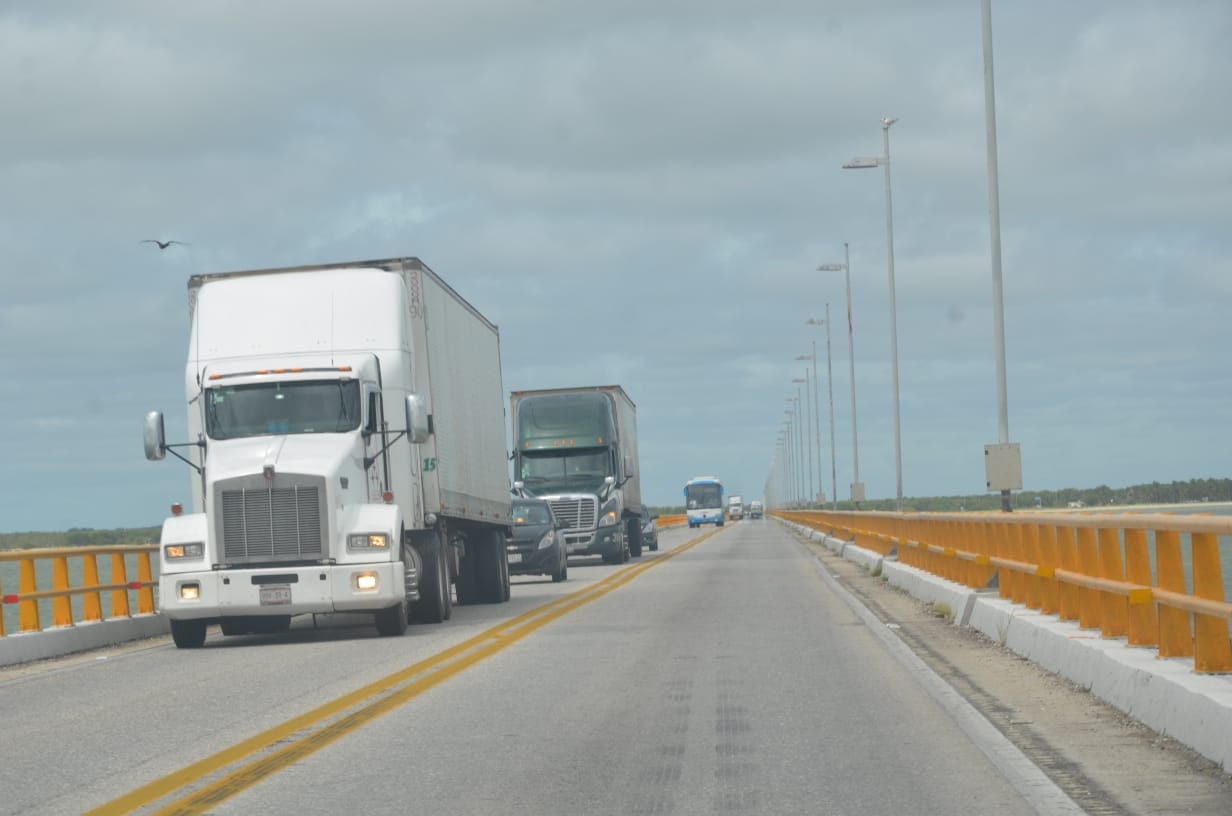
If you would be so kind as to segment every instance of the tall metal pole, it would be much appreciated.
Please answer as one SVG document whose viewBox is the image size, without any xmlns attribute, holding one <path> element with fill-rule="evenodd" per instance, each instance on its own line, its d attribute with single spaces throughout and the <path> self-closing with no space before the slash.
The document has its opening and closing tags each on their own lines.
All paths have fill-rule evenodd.
<svg viewBox="0 0 1232 816">
<path fill-rule="evenodd" d="M 849 357 L 849 369 L 851 388 L 850 396 L 851 400 L 853 462 L 853 477 L 850 486 L 850 499 L 856 510 L 860 509 L 860 504 L 864 499 L 864 486 L 859 477 L 858 428 L 856 398 L 853 314 L 851 288 L 851 278 L 848 243 L 844 241 L 844 262 L 840 264 L 824 264 L 817 267 L 818 271 L 843 271 L 845 276 L 845 284 Z M 845 169 L 850 169 L 873 166 L 882 162 L 882 159 L 855 159 L 843 165 Z M 831 415 L 833 423 L 833 410 Z"/>
<path fill-rule="evenodd" d="M 894 118 L 882 118 L 886 209 L 886 221 L 888 256 L 891 361 L 892 369 L 894 430 L 896 473 L 896 507 L 898 512 L 903 512 L 903 489 L 898 366 L 898 350 L 896 324 L 896 292 L 894 266 L 893 224 L 891 182 L 891 169 L 889 145 L 889 127 L 898 120 Z"/>
<path fill-rule="evenodd" d="M 856 386 L 854 358 L 854 345 L 853 316 L 851 290 L 851 281 L 848 243 L 844 241 L 844 264 L 846 291 L 847 323 L 849 344 L 849 371 L 851 390 L 852 441 L 853 449 L 853 470 L 852 499 L 858 510 L 859 502 L 863 500 L 863 485 L 860 481 L 859 473 Z"/>
<path fill-rule="evenodd" d="M 813 432 L 812 421 L 809 409 L 809 369 L 805 367 L 805 378 L 793 378 L 792 383 L 805 383 L 804 395 L 806 400 L 804 417 L 807 430 L 808 470 L 808 501 L 812 503 L 814 494 L 813 441 Z M 821 462 L 819 456 L 817 462 L 817 472 L 819 482 L 821 474 Z M 815 414 L 816 405 L 814 400 L 811 406 Z"/>
<path fill-rule="evenodd" d="M 998 437 L 1001 444 L 1009 443 L 1007 381 L 1006 372 L 1003 294 L 1002 288 L 1001 243 L 999 213 L 999 191 L 991 17 L 990 0 L 982 0 L 981 8 L 982 14 L 987 154 L 993 296 L 993 307 L 998 408 Z M 1001 489 L 1001 506 L 1003 511 L 1011 511 L 1010 490 Z"/>
<path fill-rule="evenodd" d="M 826 307 L 827 362 L 827 370 L 830 442 L 832 473 L 831 485 L 832 489 L 831 502 L 831 510 L 837 510 L 836 463 L 836 452 L 832 378 L 831 341 L 830 326 L 829 305 L 827 302 Z"/>
<path fill-rule="evenodd" d="M 821 441 L 819 401 L 818 393 L 819 385 L 817 370 L 817 359 L 816 340 L 811 339 L 812 353 L 814 404 L 819 409 L 814 412 L 814 418 L 816 437 L 816 446 L 818 466 L 818 478 L 819 486 L 824 492 L 822 473 Z M 833 438 L 830 444 L 833 448 Z M 824 500 L 821 504 L 824 510 Z"/>
<path fill-rule="evenodd" d="M 801 388 L 797 386 L 796 404 L 797 408 L 796 416 L 799 433 L 797 438 L 800 451 L 799 463 L 800 469 L 800 476 L 801 492 L 804 492 L 805 479 L 804 472 L 804 463 L 805 459 L 804 452 L 804 419 L 800 408 L 802 404 L 801 399 Z M 807 506 L 807 496 L 804 496 L 805 500 L 805 506 Z"/>
</svg>

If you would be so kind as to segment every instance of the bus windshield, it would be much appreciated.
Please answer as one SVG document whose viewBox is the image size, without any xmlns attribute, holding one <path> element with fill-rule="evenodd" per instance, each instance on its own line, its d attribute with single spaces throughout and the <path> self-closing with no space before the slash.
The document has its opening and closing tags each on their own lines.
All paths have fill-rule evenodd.
<svg viewBox="0 0 1232 816">
<path fill-rule="evenodd" d="M 722 486 L 716 483 L 687 484 L 685 491 L 686 505 L 687 509 L 717 509 L 722 507 Z"/>
</svg>

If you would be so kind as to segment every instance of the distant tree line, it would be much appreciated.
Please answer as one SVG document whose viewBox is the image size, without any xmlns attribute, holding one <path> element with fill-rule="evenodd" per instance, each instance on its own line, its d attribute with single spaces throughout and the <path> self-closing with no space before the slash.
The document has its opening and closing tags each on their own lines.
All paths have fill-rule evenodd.
<svg viewBox="0 0 1232 816">
<path fill-rule="evenodd" d="M 1066 508 L 1075 502 L 1087 506 L 1173 504 L 1199 502 L 1232 502 L 1232 479 L 1193 479 L 1187 481 L 1155 482 L 1114 489 L 1104 485 L 1091 488 L 1066 488 L 1055 490 L 1025 490 L 1010 494 L 1013 509 Z M 904 510 L 924 512 L 950 512 L 996 510 L 1002 509 L 999 493 L 982 493 L 970 495 L 904 498 Z M 863 501 L 859 507 L 863 510 L 894 511 L 897 504 L 894 498 Z M 654 515 L 680 514 L 685 512 L 684 506 L 651 508 Z M 852 510 L 856 508 L 850 501 L 838 501 L 837 510 Z"/>
<path fill-rule="evenodd" d="M 1155 482 L 1114 489 L 1104 485 L 1091 488 L 1065 488 L 1057 490 L 1025 490 L 1011 494 L 1012 505 L 1015 509 L 1064 508 L 1078 502 L 1085 506 L 1173 504 L 1201 502 L 1232 502 L 1232 479 L 1194 479 L 1186 481 Z M 105 529 L 74 528 L 61 532 L 0 533 L 0 550 L 76 547 L 103 547 L 121 545 L 136 545 L 158 542 L 160 527 Z M 982 493 L 962 496 L 916 497 L 903 499 L 905 511 L 944 512 L 1000 510 L 1000 494 Z M 892 498 L 861 502 L 861 510 L 894 511 L 896 500 Z M 650 507 L 652 515 L 685 514 L 686 508 L 682 506 Z M 852 503 L 840 501 L 837 505 L 838 510 L 854 510 Z"/>
<path fill-rule="evenodd" d="M 1054 508 L 1066 508 L 1076 503 L 1088 506 L 1174 504 L 1204 502 L 1232 502 L 1232 479 L 1193 479 L 1187 481 L 1155 482 L 1114 489 L 1103 484 L 1093 488 L 1065 488 L 1057 490 L 1025 490 L 1010 494 L 1013 509 Z M 997 510 L 1001 508 L 999 493 L 984 493 L 961 496 L 925 497 L 904 499 L 904 509 L 909 511 L 934 512 Z M 861 508 L 865 510 L 894 510 L 896 502 L 893 498 L 862 502 Z M 853 509 L 851 502 L 838 502 L 839 509 Z"/>
<path fill-rule="evenodd" d="M 105 547 L 121 545 L 140 545 L 159 541 L 160 527 L 146 527 L 103 530 L 76 528 L 60 532 L 42 532 L 0 533 L 0 550 L 32 549 L 74 547 Z"/>
</svg>

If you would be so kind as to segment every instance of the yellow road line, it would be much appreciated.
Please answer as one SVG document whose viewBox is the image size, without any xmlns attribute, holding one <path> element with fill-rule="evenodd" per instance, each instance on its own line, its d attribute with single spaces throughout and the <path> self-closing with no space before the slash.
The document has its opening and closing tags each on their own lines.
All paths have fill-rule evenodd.
<svg viewBox="0 0 1232 816">
<path fill-rule="evenodd" d="M 157 811 L 161 814 L 199 814 L 333 742 L 514 643 L 551 622 L 617 589 L 647 570 L 687 550 L 719 531 L 718 528 L 657 557 L 625 568 L 590 586 L 536 607 L 456 645 L 165 776 L 87 812 L 85 816 L 109 816 L 141 809 L 241 760 L 281 742 L 291 741 Z M 343 717 L 338 715 L 360 706 Z"/>
</svg>

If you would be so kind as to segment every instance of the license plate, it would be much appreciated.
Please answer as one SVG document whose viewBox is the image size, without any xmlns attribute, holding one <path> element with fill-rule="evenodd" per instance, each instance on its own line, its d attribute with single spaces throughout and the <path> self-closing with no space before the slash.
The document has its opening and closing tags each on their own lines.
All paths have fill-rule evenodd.
<svg viewBox="0 0 1232 816">
<path fill-rule="evenodd" d="M 522 557 L 521 553 L 508 553 L 508 563 L 513 564 L 518 564 L 522 563 Z"/>
<path fill-rule="evenodd" d="M 265 586 L 261 586 L 259 592 L 260 596 L 259 601 L 260 605 L 264 606 L 269 605 L 286 605 L 291 603 L 291 589 L 290 585 L 269 585 Z"/>
</svg>

